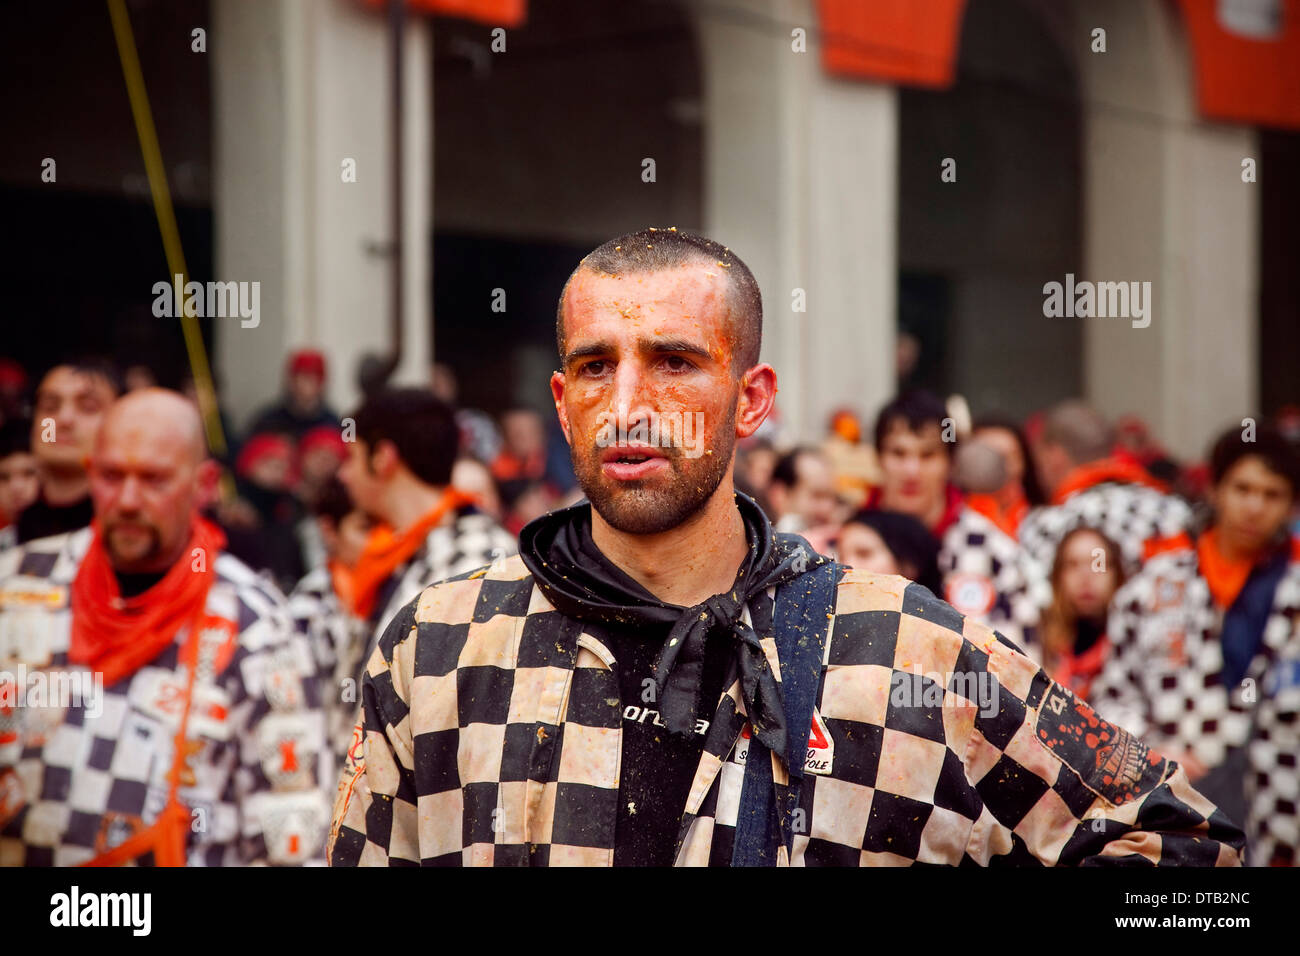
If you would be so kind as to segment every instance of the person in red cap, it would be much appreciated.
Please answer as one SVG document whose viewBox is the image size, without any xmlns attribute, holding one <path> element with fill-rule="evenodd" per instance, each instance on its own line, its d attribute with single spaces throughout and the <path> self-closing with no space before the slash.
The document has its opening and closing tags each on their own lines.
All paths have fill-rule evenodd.
<svg viewBox="0 0 1300 956">
<path fill-rule="evenodd" d="M 280 401 L 266 408 L 257 415 L 247 434 L 277 433 L 289 436 L 296 444 L 309 430 L 322 425 L 338 426 L 338 414 L 325 403 L 324 392 L 326 377 L 325 359 L 322 353 L 316 350 L 304 349 L 291 354 L 287 362 L 284 393 Z"/>
</svg>

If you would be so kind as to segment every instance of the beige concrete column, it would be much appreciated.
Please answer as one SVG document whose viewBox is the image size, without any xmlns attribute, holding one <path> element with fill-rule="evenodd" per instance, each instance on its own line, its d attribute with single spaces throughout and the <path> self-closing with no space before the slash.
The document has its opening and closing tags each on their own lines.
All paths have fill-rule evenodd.
<svg viewBox="0 0 1300 956">
<path fill-rule="evenodd" d="M 238 422 L 277 393 L 285 351 L 304 345 L 323 349 L 330 363 L 329 398 L 342 411 L 356 402 L 355 369 L 361 354 L 389 351 L 389 258 L 392 237 L 389 213 L 388 45 L 386 17 L 348 0 L 214 0 L 212 15 L 215 260 L 219 279 L 260 279 L 262 319 L 256 330 L 228 323 L 216 330 L 216 349 L 224 382 L 222 400 Z M 407 23 L 404 88 L 405 138 L 405 346 L 398 381 L 427 381 L 430 326 L 431 212 L 432 208 L 431 35 L 428 20 L 412 17 Z M 355 164 L 355 181 L 345 181 L 344 161 Z"/>
<path fill-rule="evenodd" d="M 811 440 L 822 438 L 828 413 L 837 405 L 850 404 L 869 417 L 893 391 L 896 293 L 897 98 L 892 86 L 832 79 L 823 73 L 817 43 L 817 21 L 811 0 L 743 0 L 724 11 L 704 5 L 696 10 L 705 85 L 705 233 L 732 246 L 753 270 L 763 291 L 765 314 L 764 359 L 776 367 L 780 389 L 778 404 L 790 439 Z M 806 30 L 806 53 L 792 50 L 792 29 Z M 803 290 L 807 312 L 795 312 L 795 289 Z"/>
<path fill-rule="evenodd" d="M 1257 411 L 1257 187 L 1241 181 L 1241 159 L 1256 156 L 1254 129 L 1201 121 L 1196 115 L 1190 62 L 1182 22 L 1173 6 L 1124 0 L 1076 3 L 1079 42 L 1086 52 L 1092 28 L 1107 30 L 1107 53 L 1080 52 L 1084 104 L 1085 258 L 1083 280 L 1152 282 L 1152 319 L 1146 329 L 1117 318 L 1055 319 L 1084 322 L 1086 396 L 1111 416 L 1132 412 L 1144 417 L 1176 456 L 1199 457 L 1216 431 Z"/>
</svg>

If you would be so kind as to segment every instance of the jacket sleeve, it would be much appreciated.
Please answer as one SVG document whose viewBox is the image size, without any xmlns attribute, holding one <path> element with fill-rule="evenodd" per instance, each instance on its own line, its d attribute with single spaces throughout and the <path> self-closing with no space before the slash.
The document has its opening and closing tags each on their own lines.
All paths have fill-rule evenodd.
<svg viewBox="0 0 1300 956">
<path fill-rule="evenodd" d="M 968 782 L 980 796 L 981 809 L 966 851 L 976 862 L 988 864 L 1240 866 L 1245 842 L 1243 831 L 1192 787 L 1183 769 L 1158 755 L 1132 734 L 1099 716 L 1089 705 L 1052 680 L 1038 666 L 983 627 L 967 623 L 965 638 L 987 657 L 986 669 L 996 680 L 997 705 L 980 709 L 964 747 L 963 763 Z"/>
<path fill-rule="evenodd" d="M 409 603 L 391 620 L 368 663 L 361 687 L 362 705 L 339 783 L 326 850 L 329 866 L 374 866 L 419 865 L 420 857 L 417 824 L 417 802 L 413 768 L 414 748 L 409 723 L 409 679 L 417 631 L 414 621 L 416 601 Z"/>
</svg>

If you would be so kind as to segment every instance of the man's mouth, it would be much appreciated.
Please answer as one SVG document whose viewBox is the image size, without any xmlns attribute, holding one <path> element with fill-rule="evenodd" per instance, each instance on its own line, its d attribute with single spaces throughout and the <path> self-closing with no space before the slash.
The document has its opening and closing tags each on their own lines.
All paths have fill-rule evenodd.
<svg viewBox="0 0 1300 956">
<path fill-rule="evenodd" d="M 668 461 L 658 449 L 646 446 L 618 446 L 604 449 L 600 456 L 602 472 L 608 477 L 623 481 L 638 480 L 656 473 L 668 467 Z"/>
</svg>

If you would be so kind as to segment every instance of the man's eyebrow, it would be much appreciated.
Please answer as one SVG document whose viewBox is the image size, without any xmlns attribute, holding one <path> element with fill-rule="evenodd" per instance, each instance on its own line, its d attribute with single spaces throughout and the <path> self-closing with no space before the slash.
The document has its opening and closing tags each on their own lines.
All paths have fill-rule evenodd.
<svg viewBox="0 0 1300 956">
<path fill-rule="evenodd" d="M 710 359 L 716 356 L 698 343 L 683 339 L 664 338 L 666 339 L 640 339 L 637 344 L 640 352 L 647 353 L 683 353 L 693 355 L 705 359 Z"/>
<path fill-rule="evenodd" d="M 667 353 L 681 353 L 693 355 L 703 359 L 711 359 L 717 357 L 702 345 L 685 339 L 673 338 L 641 338 L 636 343 L 638 351 L 644 354 Z M 598 341 L 577 346 L 567 351 L 564 360 L 566 364 L 583 357 L 611 355 L 618 350 L 611 342 Z"/>
</svg>

